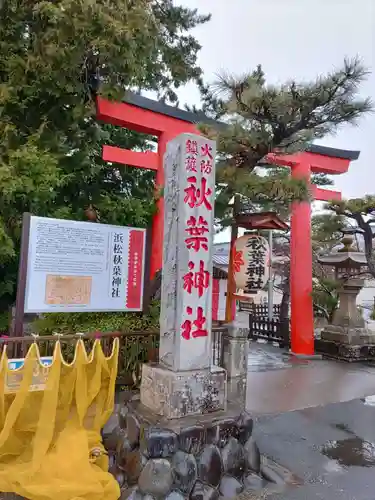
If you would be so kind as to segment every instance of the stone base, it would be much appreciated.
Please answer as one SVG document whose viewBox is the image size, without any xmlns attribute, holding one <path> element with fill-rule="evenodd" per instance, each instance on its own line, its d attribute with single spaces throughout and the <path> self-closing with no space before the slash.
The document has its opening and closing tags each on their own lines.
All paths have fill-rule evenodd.
<svg viewBox="0 0 375 500">
<path fill-rule="evenodd" d="M 227 378 L 225 369 L 217 367 L 211 367 L 210 369 L 179 372 L 174 372 L 165 368 L 158 364 L 143 364 L 140 394 L 141 403 L 155 414 L 170 419 L 176 419 L 185 417 L 226 410 L 227 398 Z"/>
<path fill-rule="evenodd" d="M 347 343 L 341 343 L 328 340 L 321 338 L 323 339 L 315 339 L 315 350 L 320 353 L 325 357 L 351 362 L 368 361 L 375 361 L 375 344 L 361 345 L 351 345 Z"/>
<path fill-rule="evenodd" d="M 286 484 L 299 484 L 290 472 L 261 456 L 257 445 L 252 436 L 253 420 L 247 412 L 239 413 L 237 408 L 231 406 L 227 411 L 198 417 L 187 417 L 176 420 L 170 420 L 156 415 L 143 406 L 136 397 L 120 408 L 119 413 L 113 415 L 103 431 L 103 440 L 110 458 L 110 471 L 119 483 L 122 491 L 121 500 L 212 500 L 236 498 L 239 493 L 245 492 L 260 494 L 274 490 L 279 491 L 284 489 Z"/>
<path fill-rule="evenodd" d="M 346 344 L 354 346 L 366 345 L 370 345 L 375 344 L 375 333 L 365 328 L 358 328 L 344 327 L 329 325 L 322 330 L 321 335 L 321 339 L 330 342 L 335 342 L 341 344 Z"/>
<path fill-rule="evenodd" d="M 296 359 L 300 360 L 304 360 L 308 361 L 309 360 L 322 360 L 322 355 L 320 354 L 306 354 L 294 353 L 294 352 L 290 350 L 288 353 L 285 353 L 285 356 L 289 356 Z"/>
</svg>

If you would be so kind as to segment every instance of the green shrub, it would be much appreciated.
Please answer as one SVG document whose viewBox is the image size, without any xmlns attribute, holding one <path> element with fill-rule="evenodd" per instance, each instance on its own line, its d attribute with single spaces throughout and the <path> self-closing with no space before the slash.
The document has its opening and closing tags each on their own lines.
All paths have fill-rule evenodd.
<svg viewBox="0 0 375 500">
<path fill-rule="evenodd" d="M 0 332 L 8 332 L 9 328 L 10 319 L 10 315 L 8 311 L 6 311 L 0 313 Z"/>
<path fill-rule="evenodd" d="M 159 329 L 160 302 L 156 301 L 151 304 L 148 314 L 138 313 L 125 313 L 123 312 L 109 313 L 102 312 L 98 313 L 52 313 L 44 314 L 32 324 L 39 335 L 50 335 L 54 333 L 69 334 L 82 333 L 86 333 L 98 331 L 102 332 L 119 331 L 123 332 L 128 331 L 151 331 Z"/>
<path fill-rule="evenodd" d="M 329 323 L 331 323 L 335 312 L 338 307 L 339 301 L 338 289 L 340 288 L 341 284 L 335 280 L 324 278 L 318 278 L 313 281 L 313 290 L 312 294 L 315 317 L 323 317 L 327 319 Z"/>
</svg>

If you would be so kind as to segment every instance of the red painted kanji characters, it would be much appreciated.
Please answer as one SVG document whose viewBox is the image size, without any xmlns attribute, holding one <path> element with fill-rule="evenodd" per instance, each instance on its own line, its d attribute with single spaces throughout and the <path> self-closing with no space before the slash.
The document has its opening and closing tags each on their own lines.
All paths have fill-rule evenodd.
<svg viewBox="0 0 375 500">
<path fill-rule="evenodd" d="M 212 210 L 212 206 L 208 199 L 208 198 L 212 193 L 212 189 L 207 187 L 207 180 L 202 177 L 201 182 L 201 187 L 196 187 L 197 180 L 196 176 L 190 176 L 187 180 L 190 185 L 184 190 L 185 192 L 184 203 L 189 205 L 190 208 L 195 208 L 204 205 L 208 210 Z"/>
<path fill-rule="evenodd" d="M 205 233 L 209 233 L 208 222 L 201 216 L 199 216 L 198 221 L 195 216 L 191 216 L 187 221 L 187 225 L 188 227 L 184 230 L 190 235 L 185 239 L 185 243 L 188 249 L 192 249 L 198 252 L 201 248 L 206 251 L 208 251 L 208 239 Z"/>
<path fill-rule="evenodd" d="M 183 287 L 190 295 L 195 288 L 198 292 L 198 296 L 202 297 L 205 291 L 208 289 L 210 281 L 210 273 L 204 269 L 204 262 L 200 259 L 199 270 L 194 272 L 195 264 L 191 260 L 188 265 L 190 271 L 184 275 L 183 280 L 184 282 Z"/>
<path fill-rule="evenodd" d="M 212 170 L 212 162 L 209 160 L 202 160 L 200 165 L 201 171 L 202 173 L 207 174 L 211 174 Z"/>
<path fill-rule="evenodd" d="M 207 144 L 206 144 L 201 147 L 201 155 L 204 156 L 208 156 L 208 158 L 212 160 L 213 158 L 212 151 L 212 147 Z"/>
<path fill-rule="evenodd" d="M 197 160 L 195 156 L 187 156 L 185 160 L 185 165 L 186 171 L 191 172 L 197 172 Z"/>
<path fill-rule="evenodd" d="M 182 333 L 181 334 L 184 339 L 189 340 L 190 338 L 207 337 L 208 335 L 208 330 L 204 327 L 206 322 L 206 318 L 203 314 L 203 308 L 199 306 L 197 309 L 197 314 L 196 319 L 192 321 L 188 319 L 184 321 L 184 322 L 181 326 Z M 190 317 L 193 313 L 193 309 L 191 307 L 187 307 L 186 310 L 187 313 Z"/>
<path fill-rule="evenodd" d="M 186 153 L 189 154 L 197 156 L 198 154 L 198 146 L 197 141 L 188 139 L 186 142 Z"/>
</svg>

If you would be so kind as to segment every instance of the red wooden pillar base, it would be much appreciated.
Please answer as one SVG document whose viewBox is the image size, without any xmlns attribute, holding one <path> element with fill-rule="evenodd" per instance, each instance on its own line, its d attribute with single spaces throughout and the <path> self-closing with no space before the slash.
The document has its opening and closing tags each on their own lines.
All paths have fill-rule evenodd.
<svg viewBox="0 0 375 500">
<path fill-rule="evenodd" d="M 290 277 L 291 289 L 291 349 L 294 354 L 299 355 L 305 355 L 309 356 L 314 354 L 314 327 L 313 312 L 312 289 L 312 256 L 311 233 L 311 209 L 310 202 L 303 202 L 301 203 L 293 203 L 291 222 L 291 246 L 290 250 L 291 254 Z M 293 166 L 292 171 L 292 176 L 301 178 L 305 177 L 309 182 L 310 178 L 310 165 L 307 163 L 300 163 Z"/>
</svg>

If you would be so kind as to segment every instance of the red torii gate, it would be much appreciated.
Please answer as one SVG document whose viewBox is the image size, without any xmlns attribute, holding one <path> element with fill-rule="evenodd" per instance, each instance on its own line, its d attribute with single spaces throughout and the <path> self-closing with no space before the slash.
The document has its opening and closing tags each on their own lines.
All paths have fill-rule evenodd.
<svg viewBox="0 0 375 500">
<path fill-rule="evenodd" d="M 100 97 L 97 98 L 97 119 L 105 122 L 158 137 L 158 152 L 136 152 L 104 144 L 102 157 L 106 161 L 156 171 L 156 188 L 161 189 L 164 184 L 163 157 L 168 142 L 181 133 L 199 133 L 196 127 L 197 123 L 205 122 L 217 128 L 224 125 L 209 119 L 203 114 L 192 113 L 131 93 L 125 102 L 111 102 Z M 291 330 L 292 352 L 301 355 L 312 355 L 314 351 L 314 333 L 312 299 L 311 207 L 309 202 L 293 203 L 291 226 Z M 271 163 L 291 167 L 292 176 L 310 178 L 311 172 L 334 174 L 341 174 L 347 172 L 350 162 L 358 158 L 359 153 L 313 145 L 308 151 L 291 155 L 283 155 L 269 154 L 267 160 Z M 164 208 L 163 198 L 157 200 L 157 212 L 154 217 L 152 229 L 151 272 L 152 278 L 162 266 Z M 341 193 L 313 187 L 313 197 L 317 200 L 341 199 Z"/>
</svg>

